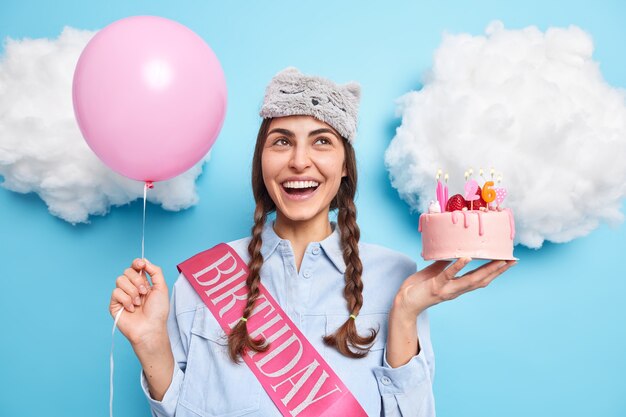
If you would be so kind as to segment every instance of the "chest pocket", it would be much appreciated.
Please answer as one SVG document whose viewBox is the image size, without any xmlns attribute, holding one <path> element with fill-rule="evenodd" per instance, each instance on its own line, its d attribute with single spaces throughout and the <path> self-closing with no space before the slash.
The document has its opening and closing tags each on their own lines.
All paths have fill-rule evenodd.
<svg viewBox="0 0 626 417">
<path fill-rule="evenodd" d="M 199 305 L 196 311 L 192 325 L 185 377 L 179 401 L 180 405 L 203 417 L 230 417 L 244 415 L 258 411 L 260 406 L 260 396 L 262 387 L 246 363 L 235 364 L 229 359 L 227 340 L 224 332 L 217 323 L 209 310 L 203 305 Z"/>
<path fill-rule="evenodd" d="M 368 354 L 365 358 L 359 359 L 359 361 L 371 362 L 373 364 L 382 364 L 382 356 L 387 338 L 387 327 L 388 313 L 384 312 L 379 312 L 375 313 L 359 313 L 356 319 L 356 325 L 358 334 L 366 337 L 370 335 L 370 328 L 378 331 L 376 338 Z M 333 334 L 346 320 L 346 314 L 326 314 L 326 334 Z M 326 347 L 326 353 L 332 355 L 341 355 L 333 347 Z"/>
</svg>

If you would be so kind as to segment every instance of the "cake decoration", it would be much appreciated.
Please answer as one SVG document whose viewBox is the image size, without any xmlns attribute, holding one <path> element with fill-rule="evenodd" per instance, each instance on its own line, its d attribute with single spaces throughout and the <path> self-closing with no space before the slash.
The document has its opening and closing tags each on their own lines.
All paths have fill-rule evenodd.
<svg viewBox="0 0 626 417">
<path fill-rule="evenodd" d="M 467 202 L 463 197 L 461 194 L 456 194 L 449 199 L 445 210 L 443 211 L 447 211 L 452 212 L 456 210 L 461 210 L 467 206 Z"/>
<path fill-rule="evenodd" d="M 439 168 L 436 175 L 437 185 L 436 193 L 437 201 L 430 201 L 428 212 L 420 216 L 418 229 L 422 234 L 422 256 L 425 260 L 444 259 L 452 259 L 462 257 L 469 257 L 479 259 L 516 259 L 513 255 L 513 242 L 515 235 L 515 228 L 513 212 L 510 208 L 503 208 L 502 204 L 507 194 L 506 189 L 502 187 L 493 187 L 497 182 L 499 186 L 503 176 L 495 177 L 495 171 L 492 167 L 490 171 L 491 180 L 484 179 L 484 170 L 480 168 L 479 177 L 483 179 L 482 188 L 476 179 L 472 178 L 474 173 L 472 167 L 465 172 L 464 195 L 456 194 L 448 199 L 448 173 L 444 177 L 445 186 L 441 181 L 442 172 Z"/>
<path fill-rule="evenodd" d="M 437 182 L 437 191 L 436 189 L 437 196 L 437 200 L 440 206 L 440 212 L 444 212 L 447 203 L 448 197 L 448 186 L 447 188 L 448 175 L 446 172 L 445 177 L 445 186 L 441 184 L 440 177 L 443 170 L 439 169 L 436 176 Z"/>
<path fill-rule="evenodd" d="M 429 205 L 429 209 L 428 212 L 431 213 L 441 213 L 442 211 L 440 207 L 440 203 L 432 200 L 431 201 Z"/>
</svg>

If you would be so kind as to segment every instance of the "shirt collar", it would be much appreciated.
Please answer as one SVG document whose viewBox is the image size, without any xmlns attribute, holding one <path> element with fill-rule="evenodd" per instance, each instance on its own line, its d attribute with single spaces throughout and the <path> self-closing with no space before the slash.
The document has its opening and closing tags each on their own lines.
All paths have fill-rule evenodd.
<svg viewBox="0 0 626 417">
<path fill-rule="evenodd" d="M 320 242 L 320 246 L 321 246 L 325 253 L 335 266 L 341 274 L 345 273 L 346 266 L 343 257 L 343 252 L 341 246 L 341 236 L 339 228 L 336 222 L 331 222 L 331 227 L 333 231 L 329 236 Z"/>
<path fill-rule="evenodd" d="M 324 252 L 341 274 L 345 273 L 346 266 L 343 257 L 343 252 L 341 248 L 341 238 L 339 229 L 336 222 L 331 221 L 330 223 L 333 231 L 328 237 L 321 241 L 319 243 Z M 262 242 L 261 253 L 265 262 L 276 249 L 281 242 L 288 242 L 288 240 L 280 238 L 273 229 L 275 220 L 272 220 L 265 223 L 262 233 Z"/>
<path fill-rule="evenodd" d="M 275 232 L 273 228 L 274 220 L 270 220 L 265 223 L 261 236 L 262 240 L 261 254 L 265 262 L 271 255 L 283 239 L 280 238 Z"/>
</svg>

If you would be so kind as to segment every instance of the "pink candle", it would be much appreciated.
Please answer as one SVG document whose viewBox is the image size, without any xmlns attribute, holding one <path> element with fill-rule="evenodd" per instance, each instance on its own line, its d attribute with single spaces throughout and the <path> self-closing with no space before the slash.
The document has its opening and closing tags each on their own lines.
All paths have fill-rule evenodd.
<svg viewBox="0 0 626 417">
<path fill-rule="evenodd" d="M 445 179 L 444 194 L 443 208 L 442 212 L 444 212 L 446 207 L 447 207 L 448 197 L 448 188 L 447 183 L 448 179 L 448 175 L 446 172 L 444 179 Z"/>
<path fill-rule="evenodd" d="M 466 200 L 471 202 L 471 208 L 473 211 L 473 201 L 477 200 L 481 197 L 477 194 L 478 188 L 478 184 L 475 180 L 471 179 L 465 183 L 465 198 Z"/>
<path fill-rule="evenodd" d="M 438 169 L 436 174 L 437 184 L 436 194 L 439 205 L 442 213 L 445 211 L 446 203 L 444 200 L 445 198 L 444 193 L 443 186 L 440 180 L 440 178 L 442 171 L 441 169 Z"/>
<path fill-rule="evenodd" d="M 438 201 L 441 209 L 441 213 L 445 211 L 444 200 L 444 194 L 443 187 L 441 181 L 437 180 L 437 188 L 436 192 Z"/>
</svg>

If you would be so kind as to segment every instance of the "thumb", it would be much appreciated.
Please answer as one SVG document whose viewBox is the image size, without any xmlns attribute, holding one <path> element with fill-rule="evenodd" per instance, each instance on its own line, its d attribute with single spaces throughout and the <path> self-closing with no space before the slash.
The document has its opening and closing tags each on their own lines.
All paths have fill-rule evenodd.
<svg viewBox="0 0 626 417">
<path fill-rule="evenodd" d="M 145 262 L 145 271 L 150 275 L 153 287 L 160 290 L 168 288 L 167 287 L 164 276 L 160 267 L 151 263 L 151 262 L 144 258 Z"/>
</svg>

